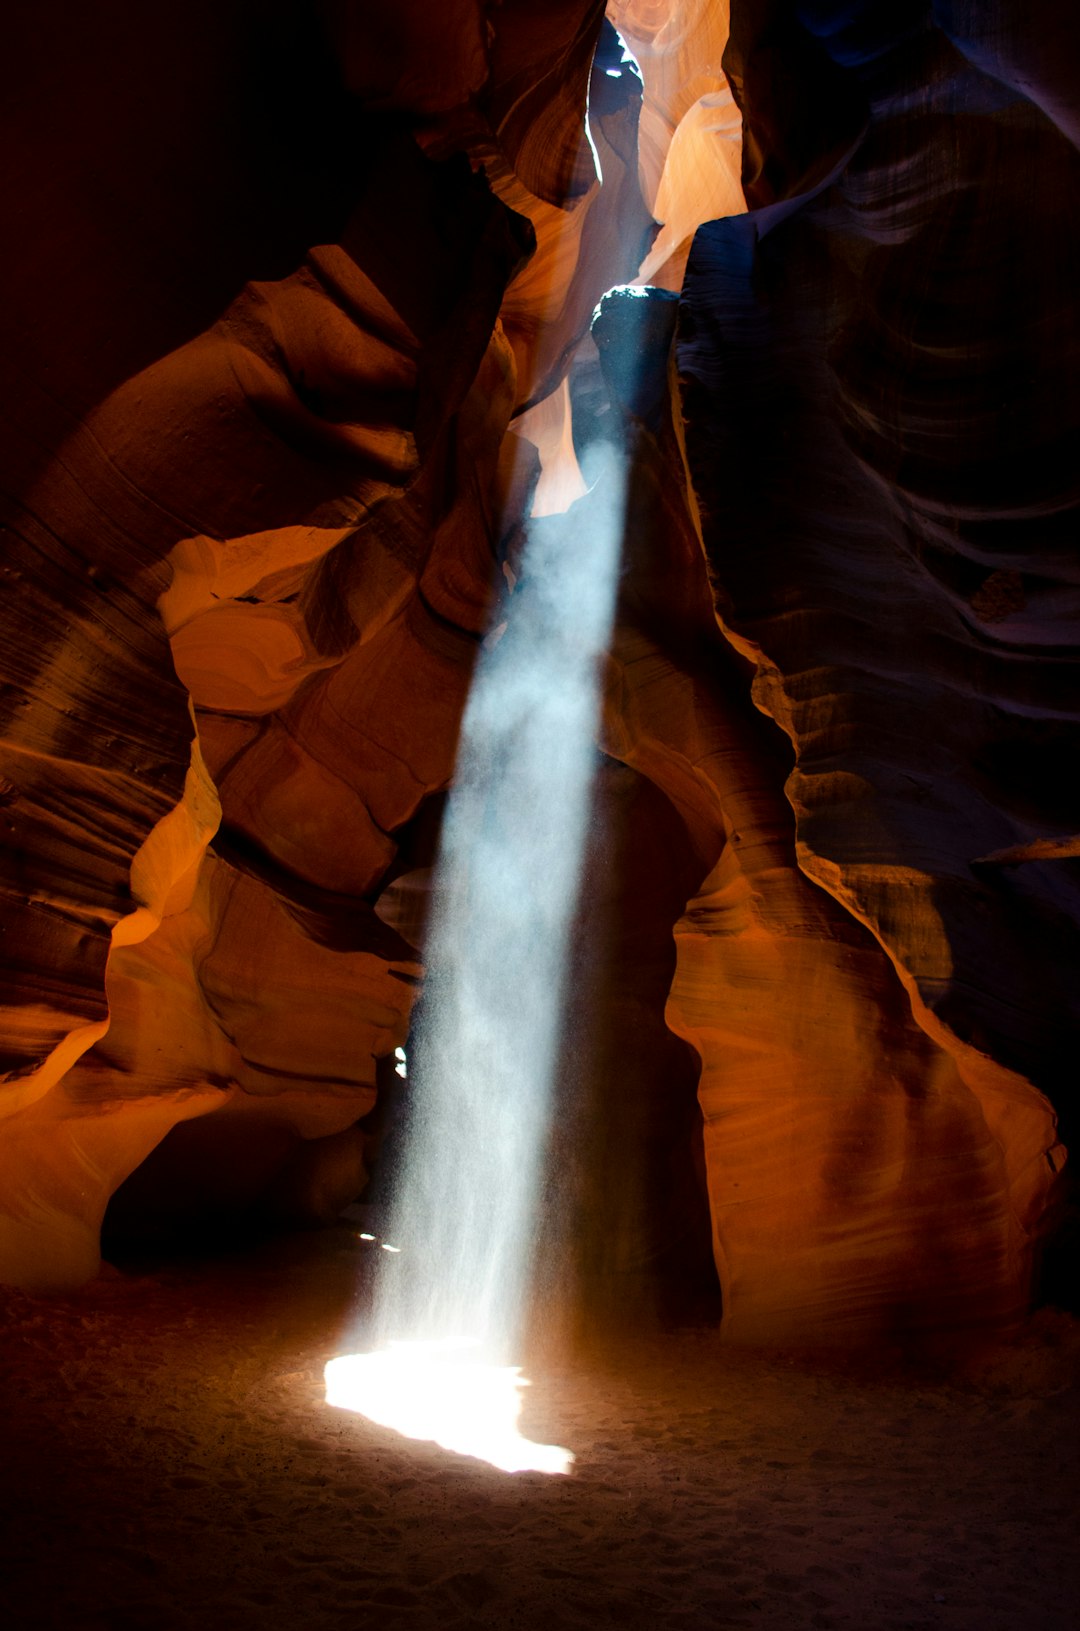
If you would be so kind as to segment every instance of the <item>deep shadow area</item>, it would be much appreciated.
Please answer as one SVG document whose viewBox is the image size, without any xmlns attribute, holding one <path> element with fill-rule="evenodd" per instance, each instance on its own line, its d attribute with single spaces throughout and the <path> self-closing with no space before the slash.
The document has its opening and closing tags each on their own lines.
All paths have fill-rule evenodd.
<svg viewBox="0 0 1080 1631">
<path fill-rule="evenodd" d="M 596 1321 L 633 1328 L 719 1321 L 720 1293 L 713 1258 L 697 1089 L 700 1061 L 692 1048 L 669 1031 L 663 1014 L 675 967 L 674 924 L 699 881 L 697 863 L 683 822 L 667 797 L 653 783 L 628 766 L 598 754 L 592 790 L 590 827 L 582 868 L 581 901 L 569 953 L 562 1052 L 554 1090 L 546 1180 L 535 1247 L 534 1282 L 541 1323 L 565 1320 L 571 1304 L 583 1330 Z"/>
<path fill-rule="evenodd" d="M 711 1330 L 590 1341 L 534 1367 L 523 1426 L 532 1437 L 567 1444 L 578 1457 L 572 1477 L 511 1476 L 406 1440 L 323 1404 L 321 1374 L 363 1290 L 369 1256 L 349 1231 L 335 1228 L 226 1258 L 101 1279 L 76 1296 L 44 1302 L 8 1290 L 0 1295 L 0 1423 L 5 1469 L 1 1558 L 7 1623 L 24 1631 L 187 1630 L 344 1631 L 366 1626 L 457 1627 L 821 1627 L 1071 1631 L 1080 1574 L 1071 1522 L 1077 1495 L 1072 1447 L 1080 1420 L 1077 1323 L 1047 1309 L 1016 1345 L 971 1359 L 954 1375 L 906 1366 L 887 1355 L 839 1359 L 725 1349 Z"/>
<path fill-rule="evenodd" d="M 340 233 L 356 194 L 355 152 L 369 132 L 359 128 L 330 45 L 312 8 L 296 0 L 218 5 L 199 0 L 180 11 L 111 0 L 92 12 L 61 5 L 11 8 L 5 19 L 8 63 L 5 136 L 18 161 L 6 168 L 0 206 L 17 227 L 4 268 L 4 296 L 22 319 L 7 339 L 26 366 L 62 380 L 68 411 L 84 412 L 133 375 L 213 323 L 249 278 L 280 278 L 296 268 L 310 244 Z"/>
</svg>

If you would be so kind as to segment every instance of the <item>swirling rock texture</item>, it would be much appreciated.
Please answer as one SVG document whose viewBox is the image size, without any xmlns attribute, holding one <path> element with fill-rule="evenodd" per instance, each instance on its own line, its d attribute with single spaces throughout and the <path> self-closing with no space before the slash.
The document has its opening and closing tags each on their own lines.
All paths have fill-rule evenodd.
<svg viewBox="0 0 1080 1631">
<path fill-rule="evenodd" d="M 597 806 L 553 1159 L 579 1273 L 607 1279 L 705 1277 L 710 1236 L 732 1339 L 843 1341 L 982 1330 L 1018 1315 L 1059 1194 L 1076 951 L 1075 811 L 1063 791 L 1073 719 L 1075 316 L 1069 273 L 1075 172 L 1065 11 L 1046 4 L 1037 46 L 1004 6 L 876 8 L 743 0 L 726 7 L 657 0 L 504 4 L 200 3 L 172 21 L 118 0 L 93 23 L 37 17 L 18 47 L 22 164 L 4 218 L 19 223 L 5 380 L 4 823 L 5 1080 L 0 1089 L 0 1277 L 40 1288 L 92 1275 L 109 1195 L 137 1231 L 159 1206 L 329 1216 L 363 1187 L 369 1113 L 421 982 L 425 893 L 473 659 L 524 517 L 576 502 L 583 538 L 595 507 L 622 502 L 610 477 L 585 494 L 574 458 L 598 439 L 617 449 L 628 473 L 626 557 L 600 727 Z M 637 279 L 665 292 L 608 297 L 605 290 Z"/>
<path fill-rule="evenodd" d="M 448 784 L 473 655 L 485 629 L 503 512 L 521 511 L 536 468 L 517 437 L 500 458 L 509 415 L 533 391 L 514 355 L 548 369 L 580 339 L 602 291 L 635 272 L 652 226 L 619 150 L 634 158 L 636 106 L 619 72 L 598 98 L 590 148 L 583 115 L 603 9 L 569 4 L 538 21 L 524 5 L 505 7 L 496 32 L 479 4 L 447 9 L 433 31 L 424 4 L 386 10 L 282 4 L 265 17 L 247 5 L 152 21 L 122 5 L 84 39 L 68 30 L 54 52 L 40 18 L 20 42 L 28 171 L 16 177 L 8 215 L 28 225 L 8 304 L 28 317 L 13 337 L 9 571 L 21 594 L 8 596 L 7 933 L 3 1275 L 35 1284 L 67 1283 L 93 1271 L 107 1198 L 174 1122 L 214 1110 L 189 1136 L 191 1190 L 248 1199 L 289 1178 L 287 1152 L 297 1139 L 330 1139 L 331 1189 L 304 1202 L 332 1212 L 361 1187 L 363 1138 L 354 1125 L 374 1101 L 375 1062 L 404 1039 L 419 968 L 416 949 L 372 910 L 395 876 L 431 859 L 424 802 Z M 554 256 L 534 291 L 514 285 L 554 233 L 552 216 L 566 216 L 572 253 Z M 496 194 L 508 189 L 546 213 L 540 231 Z M 602 228 L 615 200 L 628 227 L 624 241 Z M 609 158 L 609 187 L 600 189 L 593 152 Z M 144 91 L 160 77 L 170 88 L 149 108 Z M 204 252 L 216 265 L 186 280 Z"/>
<path fill-rule="evenodd" d="M 729 8 L 725 0 L 686 0 L 677 6 L 658 0 L 612 0 L 608 13 L 640 65 L 644 82 L 638 153 L 642 192 L 662 228 L 638 272 L 642 282 L 674 289 L 680 288 L 693 231 L 704 220 L 741 213 L 745 207 L 740 179 L 742 148 L 741 116 L 721 64 L 729 35 Z"/>
<path fill-rule="evenodd" d="M 901 1310 L 905 1287 L 921 1303 L 930 1277 L 1006 1308 L 1026 1282 L 1025 1263 L 1063 1161 L 1047 1099 L 1069 1116 L 1078 957 L 1076 877 L 1067 858 L 1044 859 L 1038 841 L 1074 833 L 1078 811 L 1064 767 L 1076 731 L 1075 548 L 1076 307 L 1070 281 L 1077 151 L 1042 108 L 1051 103 L 1010 67 L 1030 24 L 1006 8 L 845 7 L 738 7 L 726 62 L 746 123 L 748 218 L 706 226 L 696 237 L 686 278 L 679 347 L 687 464 L 722 622 L 732 641 L 755 666 L 754 699 L 789 735 L 796 761 L 786 784 L 801 871 L 828 891 L 889 955 L 924 1037 L 914 1069 L 891 1043 L 868 1092 L 887 1092 L 878 1114 L 830 1109 L 814 1140 L 839 1180 L 854 1139 L 866 1240 L 863 1286 Z M 835 1236 L 834 1202 L 815 1171 L 793 1229 L 811 1283 Z M 795 1129 L 813 1101 L 804 1079 L 772 1154 L 775 1184 L 793 1196 L 803 1139 Z M 807 87 L 828 86 L 829 123 L 816 125 Z M 769 1190 L 768 1160 L 747 1155 Z M 705 916 L 722 905 L 721 894 L 701 898 Z M 855 1310 L 821 1310 L 830 1325 Z"/>
</svg>

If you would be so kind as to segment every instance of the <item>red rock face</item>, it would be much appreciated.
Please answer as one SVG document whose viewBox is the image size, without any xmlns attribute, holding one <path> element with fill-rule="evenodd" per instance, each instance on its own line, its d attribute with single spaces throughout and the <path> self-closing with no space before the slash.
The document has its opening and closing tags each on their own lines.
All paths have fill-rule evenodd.
<svg viewBox="0 0 1080 1631">
<path fill-rule="evenodd" d="M 726 50 L 723 8 L 626 3 L 608 9 L 641 56 L 645 94 L 596 4 L 400 7 L 229 5 L 174 25 L 119 2 L 92 38 L 22 41 L 21 173 L 3 210 L 22 227 L 9 266 L 3 553 L 4 1083 L 0 1088 L 0 1277 L 40 1287 L 93 1274 L 108 1196 L 181 1121 L 157 1160 L 159 1190 L 323 1217 L 357 1193 L 378 1062 L 404 1040 L 422 971 L 423 904 L 436 798 L 451 784 L 458 725 L 499 570 L 530 507 L 540 459 L 552 493 L 571 399 L 578 441 L 613 439 L 631 461 L 626 556 L 600 736 L 612 840 L 595 854 L 590 898 L 611 930 L 578 1006 L 560 1148 L 584 1275 L 675 1274 L 709 1232 L 733 1339 L 844 1341 L 984 1328 L 1022 1310 L 1063 1161 L 1052 1104 L 1065 1114 L 1078 904 L 1069 843 L 1080 827 L 1061 773 L 1074 732 L 1070 443 L 1078 412 L 1067 200 L 1077 182 L 1058 54 L 1039 82 L 1005 15 L 913 21 L 737 4 Z M 638 272 L 677 288 L 688 255 L 683 298 L 611 304 L 585 340 L 599 297 Z M 732 193 L 741 114 L 747 214 Z M 579 501 L 581 522 L 616 496 L 601 487 Z M 544 415 L 507 434 L 514 413 L 540 401 Z"/>
</svg>

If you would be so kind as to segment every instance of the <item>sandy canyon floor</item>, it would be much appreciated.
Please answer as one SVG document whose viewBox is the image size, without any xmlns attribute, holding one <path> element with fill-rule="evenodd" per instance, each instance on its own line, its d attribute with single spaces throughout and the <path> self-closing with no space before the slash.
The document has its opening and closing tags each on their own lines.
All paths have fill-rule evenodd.
<svg viewBox="0 0 1080 1631">
<path fill-rule="evenodd" d="M 337 1352 L 366 1256 L 350 1230 L 339 1228 L 225 1259 L 109 1274 L 74 1297 L 47 1301 L 0 1291 L 0 1616 L 10 1631 L 187 1631 L 332 1631 L 373 1627 L 570 1627 L 859 1628 L 864 1631 L 1073 1631 L 1080 1622 L 1079 1472 L 1080 1322 L 1045 1308 L 1019 1342 L 953 1370 L 724 1349 L 714 1329 L 662 1332 L 545 1365 L 529 1390 L 523 1427 L 532 1437 L 569 1446 L 578 1458 L 571 1477 L 502 1473 L 379 1428 L 323 1402 L 322 1364 Z"/>
</svg>

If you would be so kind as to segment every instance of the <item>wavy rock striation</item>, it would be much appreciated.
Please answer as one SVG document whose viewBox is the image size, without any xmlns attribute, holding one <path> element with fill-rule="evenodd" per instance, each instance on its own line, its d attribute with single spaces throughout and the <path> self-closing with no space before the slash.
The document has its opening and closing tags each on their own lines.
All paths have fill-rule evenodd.
<svg viewBox="0 0 1080 1631">
<path fill-rule="evenodd" d="M 1008 870 L 985 857 L 1076 830 L 1076 810 L 1060 772 L 1077 724 L 1075 620 L 1075 473 L 1064 451 L 1076 427 L 1075 331 L 1058 204 L 1076 186 L 1076 153 L 1032 103 L 973 69 L 937 30 L 913 16 L 902 29 L 874 8 L 819 8 L 782 43 L 792 61 L 824 52 L 864 130 L 827 187 L 819 183 L 838 150 L 829 131 L 813 150 L 799 105 L 758 104 L 753 71 L 770 8 L 744 8 L 736 84 L 743 102 L 758 211 L 700 231 L 688 264 L 678 350 L 688 466 L 723 628 L 755 668 L 754 700 L 790 737 L 796 760 L 785 789 L 795 814 L 799 867 L 873 934 L 893 962 L 919 1024 L 944 1056 L 937 1069 L 883 1104 L 872 1137 L 929 1195 L 940 1181 L 959 1232 L 1007 1301 L 1025 1298 L 1032 1252 L 1063 1157 L 1048 1099 L 1069 1116 L 1080 902 L 1068 862 L 1037 851 Z M 976 1244 L 978 1215 L 1000 1245 L 997 1271 Z M 901 1257 L 890 1296 L 895 1306 L 912 1278 Z M 882 1194 L 881 1227 L 895 1231 L 901 1214 Z M 831 1152 L 841 1185 L 846 1158 Z"/>
<path fill-rule="evenodd" d="M 323 209 L 340 242 L 289 250 L 296 224 L 282 208 L 277 256 L 293 267 L 230 292 L 216 321 L 180 344 L 157 349 L 169 326 L 132 312 L 145 362 L 112 380 L 104 358 L 90 382 L 69 366 L 49 392 L 41 382 L 50 345 L 25 343 L 19 384 L 27 400 L 10 476 L 21 601 L 12 599 L 10 702 L 8 805 L 14 870 L 7 932 L 20 980 L 9 989 L 4 1275 L 59 1284 L 93 1272 L 101 1214 L 111 1191 L 175 1121 L 210 1108 L 266 1119 L 308 1138 L 346 1130 L 373 1101 L 373 1058 L 404 1037 L 417 953 L 364 907 L 396 853 L 391 836 L 451 774 L 454 738 L 492 574 L 490 482 L 513 397 L 514 363 L 495 323 L 505 285 L 532 245 L 531 228 L 500 204 L 462 156 L 433 163 L 392 118 L 379 123 L 332 92 L 334 113 L 360 140 L 347 211 Z M 198 765 L 205 759 L 217 786 L 189 816 L 200 844 L 173 856 L 173 873 L 140 889 L 138 859 L 179 814 L 193 738 L 189 699 L 195 710 Z M 123 322 L 116 246 L 100 235 L 78 246 L 86 281 L 113 323 Z M 190 226 L 189 177 L 174 177 L 172 236 Z M 108 152 L 141 108 L 119 101 L 103 143 Z M 219 64 L 187 57 L 188 91 L 197 97 Z M 326 51 L 301 7 L 292 20 L 310 59 Z M 237 84 L 257 99 L 265 76 L 231 63 Z M 274 263 L 256 238 L 244 251 L 250 267 Z M 154 48 L 184 50 L 162 21 Z M 28 619 L 50 637 L 25 641 Z M 203 784 L 189 776 L 189 805 Z"/>
</svg>

